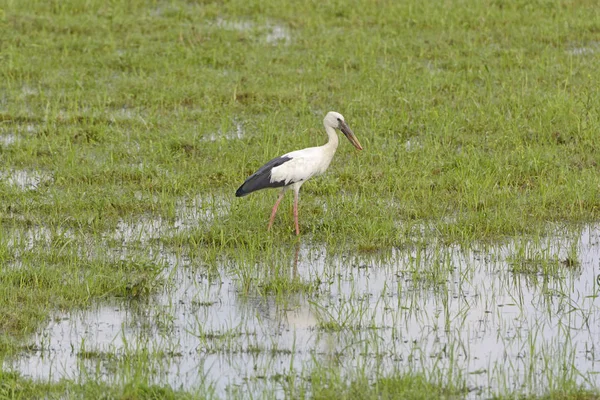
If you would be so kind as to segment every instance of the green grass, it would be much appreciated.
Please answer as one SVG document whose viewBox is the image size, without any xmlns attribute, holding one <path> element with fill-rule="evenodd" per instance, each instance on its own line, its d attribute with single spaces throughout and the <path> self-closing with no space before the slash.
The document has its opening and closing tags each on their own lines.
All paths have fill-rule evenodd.
<svg viewBox="0 0 600 400">
<path fill-rule="evenodd" d="M 541 2 L 538 8 L 525 2 L 510 3 L 491 1 L 474 6 L 439 7 L 431 2 L 374 7 L 330 4 L 306 6 L 300 13 L 290 7 L 239 2 L 216 4 L 78 2 L 34 7 L 14 1 L 4 12 L 3 90 L 8 94 L 2 110 L 3 128 L 27 139 L 3 149 L 3 157 L 16 168 L 42 170 L 52 175 L 54 181 L 43 189 L 47 201 L 27 204 L 29 195 L 4 187 L 3 204 L 30 219 L 43 218 L 54 225 L 70 214 L 69 226 L 78 224 L 93 229 L 112 225 L 118 217 L 150 210 L 168 215 L 173 196 L 218 189 L 231 193 L 246 176 L 271 157 L 289 150 L 324 142 L 320 119 L 329 108 L 343 112 L 367 148 L 359 155 L 343 142 L 329 175 L 303 187 L 302 230 L 321 240 L 339 237 L 384 246 L 403 242 L 406 221 L 431 219 L 448 240 L 478 239 L 543 230 L 546 221 L 580 221 L 598 217 L 599 200 L 597 195 L 598 149 L 596 134 L 599 121 L 595 55 L 573 54 L 575 48 L 592 48 L 599 19 L 593 3 Z M 274 195 L 260 194 L 236 202 L 229 219 L 215 228 L 234 235 L 229 244 L 252 240 L 263 228 Z M 290 44 L 275 46 L 263 40 L 270 20 L 289 28 Z M 245 134 L 242 140 L 201 141 L 212 134 L 234 130 L 234 120 L 241 122 Z M 251 21 L 248 30 L 222 27 L 216 21 Z M 160 197 L 157 204 L 135 198 L 134 192 Z M 278 221 L 275 233 L 288 234 L 289 220 Z M 326 218 L 318 204 L 328 203 Z M 24 133 L 26 125 L 33 125 L 33 134 Z M 202 233 L 207 241 L 215 232 Z"/>
<path fill-rule="evenodd" d="M 168 388 L 151 385 L 139 384 L 130 384 L 120 387 L 113 387 L 93 382 L 88 382 L 83 385 L 80 385 L 64 381 L 54 385 L 37 383 L 31 381 L 20 377 L 17 374 L 1 372 L 0 375 L 0 398 L 11 399 L 30 399 L 37 398 L 58 399 L 66 397 L 72 397 L 90 399 L 96 398 L 101 399 L 119 399 L 126 400 L 137 399 L 141 400 L 168 399 L 172 400 L 179 399 L 191 399 L 196 398 L 194 394 L 185 393 L 172 390 Z"/>
<path fill-rule="evenodd" d="M 299 221 L 304 243 L 326 246 L 327 255 L 358 253 L 377 257 L 393 248 L 414 253 L 414 268 L 404 272 L 425 291 L 446 286 L 454 267 L 441 253 L 424 259 L 419 250 L 431 245 L 494 243 L 514 237 L 533 239 L 551 235 L 557 226 L 570 228 L 599 219 L 600 127 L 600 79 L 598 72 L 600 12 L 595 1 L 382 1 L 355 0 L 284 4 L 279 1 L 52 1 L 11 1 L 0 6 L 0 264 L 0 355 L 15 355 L 31 335 L 56 313 L 85 308 L 111 297 L 149 301 L 169 283 L 167 264 L 158 255 L 165 249 L 190 258 L 197 273 L 215 277 L 224 263 L 241 296 L 268 297 L 285 304 L 289 296 L 303 295 L 318 304 L 332 290 L 325 277 L 303 278 L 294 275 L 293 249 L 299 244 L 294 236 L 290 194 L 283 202 L 271 233 L 265 230 L 275 192 L 263 191 L 239 200 L 232 195 L 239 184 L 267 160 L 285 152 L 326 142 L 321 122 L 327 110 L 342 112 L 366 149 L 358 154 L 343 138 L 328 173 L 302 186 Z M 87 398 L 108 389 L 109 397 L 141 398 L 189 396 L 146 385 L 118 387 L 33 383 L 1 371 L 6 377 L 0 396 L 29 398 L 49 390 L 59 398 L 66 389 Z M 345 398 L 411 396 L 430 390 L 443 397 L 456 394 L 417 378 L 393 377 L 368 383 L 362 381 L 322 387 L 311 381 L 306 393 L 325 399 L 339 389 Z M 509 258 L 513 273 L 550 276 L 579 267 L 575 248 L 559 259 L 555 252 L 524 245 Z M 352 319 L 360 311 L 349 306 L 347 323 L 323 312 L 322 332 L 359 327 Z M 124 236 L 114 232 L 158 220 L 159 230 L 147 226 Z M 198 214 L 188 214 L 181 205 L 195 202 Z M 190 229 L 175 228 L 182 219 Z M 271 39 L 279 28 L 284 37 Z"/>
<path fill-rule="evenodd" d="M 325 376 L 312 376 L 311 383 L 314 391 L 312 395 L 313 399 L 396 399 L 400 398 L 421 399 L 446 398 L 461 398 L 466 394 L 465 390 L 461 388 L 446 388 L 430 383 L 422 376 L 417 375 L 413 376 L 401 376 L 385 377 L 378 379 L 374 382 L 370 382 L 362 378 L 354 380 L 348 385 L 339 380 L 340 376 L 334 376 L 325 374 Z"/>
</svg>

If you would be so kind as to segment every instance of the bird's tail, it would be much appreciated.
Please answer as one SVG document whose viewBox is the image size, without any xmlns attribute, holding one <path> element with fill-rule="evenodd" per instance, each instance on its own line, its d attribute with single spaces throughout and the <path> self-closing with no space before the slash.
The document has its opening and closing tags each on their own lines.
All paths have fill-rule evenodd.
<svg viewBox="0 0 600 400">
<path fill-rule="evenodd" d="M 259 170 L 249 177 L 246 180 L 236 191 L 236 197 L 241 197 L 249 194 L 255 191 L 267 188 L 281 187 L 286 185 L 286 181 L 279 181 L 271 182 L 271 173 L 272 169 L 282 165 L 293 158 L 286 156 L 282 156 L 271 160 L 261 167 Z"/>
</svg>

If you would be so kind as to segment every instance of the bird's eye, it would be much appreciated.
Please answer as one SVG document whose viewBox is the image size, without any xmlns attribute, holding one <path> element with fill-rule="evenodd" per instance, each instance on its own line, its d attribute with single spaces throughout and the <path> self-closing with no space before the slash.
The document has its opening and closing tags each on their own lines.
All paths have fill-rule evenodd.
<svg viewBox="0 0 600 400">
<path fill-rule="evenodd" d="M 338 120 L 336 121 L 341 122 L 341 119 L 339 118 L 336 119 Z"/>
</svg>

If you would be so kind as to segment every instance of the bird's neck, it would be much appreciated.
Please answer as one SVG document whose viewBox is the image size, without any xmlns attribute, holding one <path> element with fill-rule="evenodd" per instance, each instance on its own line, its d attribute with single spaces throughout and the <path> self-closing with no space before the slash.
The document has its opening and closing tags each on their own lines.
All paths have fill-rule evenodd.
<svg viewBox="0 0 600 400">
<path fill-rule="evenodd" d="M 326 131 L 328 136 L 328 141 L 325 145 L 321 146 L 326 150 L 332 152 L 330 153 L 335 153 L 336 150 L 338 146 L 339 141 L 338 136 L 334 128 L 327 126 L 325 126 Z"/>
</svg>

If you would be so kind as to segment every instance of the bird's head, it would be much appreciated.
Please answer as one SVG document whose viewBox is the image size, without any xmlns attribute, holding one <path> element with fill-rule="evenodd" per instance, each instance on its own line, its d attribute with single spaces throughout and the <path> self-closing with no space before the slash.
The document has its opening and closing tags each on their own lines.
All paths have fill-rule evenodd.
<svg viewBox="0 0 600 400">
<path fill-rule="evenodd" d="M 350 128 L 345 121 L 344 117 L 339 113 L 332 111 L 325 116 L 324 121 L 325 128 L 329 127 L 340 130 L 348 139 L 359 151 L 363 149 L 360 143 Z"/>
</svg>

